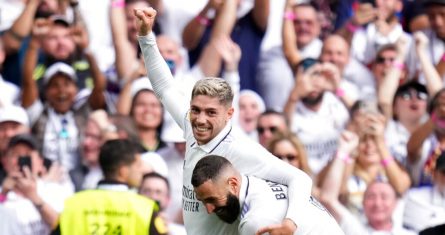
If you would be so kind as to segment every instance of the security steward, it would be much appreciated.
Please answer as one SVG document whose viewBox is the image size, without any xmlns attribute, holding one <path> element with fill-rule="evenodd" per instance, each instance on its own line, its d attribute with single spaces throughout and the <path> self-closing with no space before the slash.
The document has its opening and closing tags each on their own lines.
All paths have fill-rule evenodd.
<svg viewBox="0 0 445 235">
<path fill-rule="evenodd" d="M 99 162 L 105 179 L 99 183 L 97 189 L 84 191 L 77 193 L 65 202 L 65 207 L 60 216 L 59 225 L 52 234 L 73 235 L 113 234 L 118 235 L 147 235 L 168 234 L 167 227 L 164 220 L 158 216 L 159 208 L 155 201 L 143 197 L 130 190 L 130 187 L 138 187 L 142 179 L 141 161 L 137 145 L 127 140 L 110 140 L 103 145 L 100 151 Z"/>
</svg>

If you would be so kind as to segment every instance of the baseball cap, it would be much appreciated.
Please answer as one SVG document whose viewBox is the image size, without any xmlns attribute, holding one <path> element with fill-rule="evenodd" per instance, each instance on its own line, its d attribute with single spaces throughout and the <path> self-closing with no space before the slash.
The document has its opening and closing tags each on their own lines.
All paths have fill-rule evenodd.
<svg viewBox="0 0 445 235">
<path fill-rule="evenodd" d="M 442 151 L 438 158 L 436 160 L 435 170 L 439 170 L 440 171 L 445 170 L 445 151 Z"/>
<path fill-rule="evenodd" d="M 13 147 L 19 144 L 24 144 L 34 150 L 39 150 L 39 145 L 37 141 L 32 135 L 28 134 L 18 134 L 20 135 L 16 135 L 11 138 L 8 145 L 8 149 Z"/>
<path fill-rule="evenodd" d="M 0 110 L 0 123 L 6 122 L 9 121 L 16 122 L 29 127 L 30 124 L 28 116 L 26 112 L 23 108 L 19 106 L 9 105 L 10 106 L 1 107 Z"/>
<path fill-rule="evenodd" d="M 62 25 L 66 27 L 69 27 L 70 25 L 70 23 L 64 15 L 52 15 L 50 18 L 54 24 Z"/>
<path fill-rule="evenodd" d="M 47 85 L 52 78 L 57 74 L 64 74 L 74 82 L 78 81 L 77 80 L 77 76 L 75 70 L 69 65 L 65 63 L 61 62 L 57 62 L 50 66 L 46 71 L 43 77 L 43 84 L 46 85 Z"/>
</svg>

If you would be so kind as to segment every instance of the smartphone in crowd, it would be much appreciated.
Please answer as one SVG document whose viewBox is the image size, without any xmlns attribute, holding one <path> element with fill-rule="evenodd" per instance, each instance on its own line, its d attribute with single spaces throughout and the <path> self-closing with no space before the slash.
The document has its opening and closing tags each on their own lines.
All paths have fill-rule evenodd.
<svg viewBox="0 0 445 235">
<path fill-rule="evenodd" d="M 32 165 L 31 158 L 30 156 L 20 156 L 18 160 L 19 167 L 21 172 L 23 172 L 24 167 L 27 166 L 30 170 L 32 169 Z"/>
</svg>

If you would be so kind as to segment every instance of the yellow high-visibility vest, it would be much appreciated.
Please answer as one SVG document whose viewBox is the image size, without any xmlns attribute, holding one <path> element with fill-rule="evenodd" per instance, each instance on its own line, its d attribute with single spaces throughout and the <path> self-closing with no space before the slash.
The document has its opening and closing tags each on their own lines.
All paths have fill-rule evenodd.
<svg viewBox="0 0 445 235">
<path fill-rule="evenodd" d="M 147 235 L 149 230 L 152 214 L 160 209 L 154 201 L 131 192 L 127 191 L 91 190 L 87 190 L 75 194 L 74 196 L 66 200 L 64 209 L 60 217 L 60 230 L 62 235 L 125 235 L 129 234 L 134 235 Z"/>
</svg>

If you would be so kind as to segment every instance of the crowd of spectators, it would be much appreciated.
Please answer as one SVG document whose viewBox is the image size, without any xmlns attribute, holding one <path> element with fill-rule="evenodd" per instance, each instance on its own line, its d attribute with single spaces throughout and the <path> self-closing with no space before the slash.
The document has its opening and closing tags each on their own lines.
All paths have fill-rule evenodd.
<svg viewBox="0 0 445 235">
<path fill-rule="evenodd" d="M 171 234 L 186 234 L 182 217 L 182 169 L 186 147 L 183 133 L 163 107 L 149 83 L 141 54 L 133 9 L 151 6 L 158 11 L 154 29 L 159 50 L 174 77 L 175 85 L 189 97 L 195 82 L 206 77 L 223 77 L 235 90 L 233 129 L 256 141 L 277 157 L 302 170 L 312 177 L 314 183 L 312 192 L 330 211 L 346 234 L 415 234 L 427 229 L 442 229 L 445 217 L 445 0 L 192 0 L 0 0 L 0 222 L 0 234 L 50 234 L 57 224 L 65 200 L 77 192 L 95 188 L 103 176 L 99 161 L 100 148 L 109 139 L 127 139 L 138 144 L 143 164 L 143 180 L 135 191 L 158 202 L 161 214 L 167 222 Z"/>
</svg>

